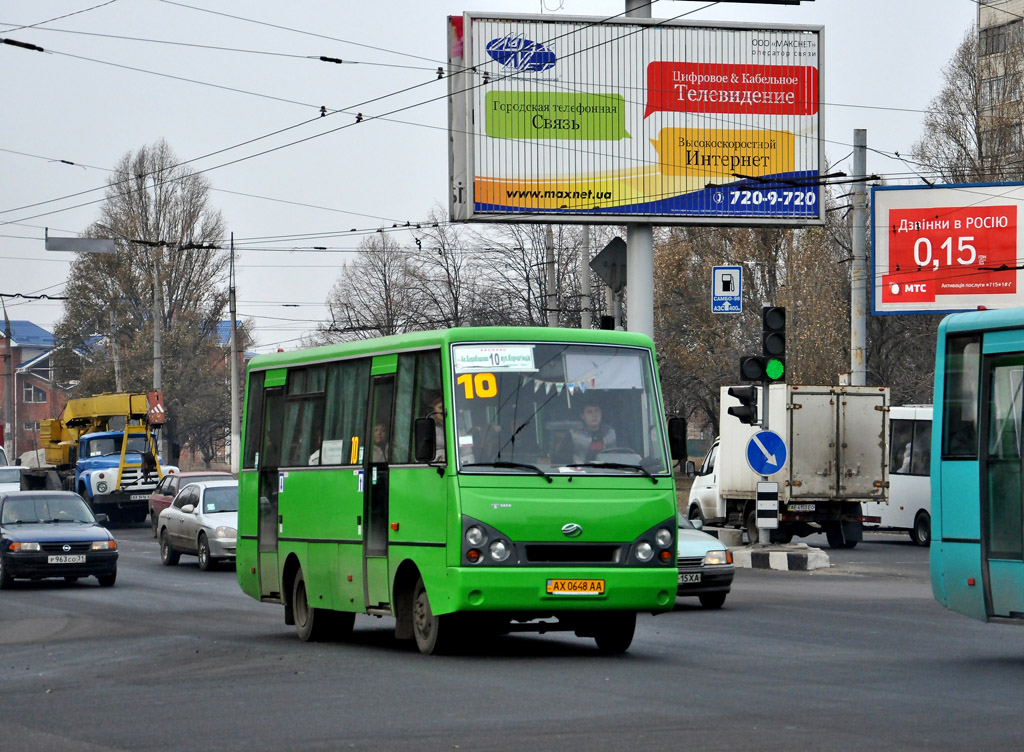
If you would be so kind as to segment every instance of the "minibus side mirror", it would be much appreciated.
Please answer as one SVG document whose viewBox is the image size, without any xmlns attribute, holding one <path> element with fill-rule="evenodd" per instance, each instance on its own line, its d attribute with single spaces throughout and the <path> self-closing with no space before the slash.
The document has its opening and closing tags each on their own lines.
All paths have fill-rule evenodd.
<svg viewBox="0 0 1024 752">
<path fill-rule="evenodd" d="M 686 422 L 684 418 L 674 417 L 669 419 L 667 424 L 670 449 L 673 460 L 681 460 L 685 459 L 687 455 L 686 438 Z"/>
<path fill-rule="evenodd" d="M 415 452 L 415 458 L 416 462 L 425 463 L 433 461 L 436 454 L 435 437 L 436 433 L 435 428 L 435 421 L 431 418 L 416 418 L 414 424 Z"/>
</svg>

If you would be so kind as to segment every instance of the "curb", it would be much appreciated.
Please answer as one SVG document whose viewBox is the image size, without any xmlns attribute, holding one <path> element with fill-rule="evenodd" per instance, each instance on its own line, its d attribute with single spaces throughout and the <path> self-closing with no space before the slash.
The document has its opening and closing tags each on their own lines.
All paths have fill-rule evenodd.
<svg viewBox="0 0 1024 752">
<path fill-rule="evenodd" d="M 823 550 L 809 547 L 804 544 L 796 544 L 795 546 L 753 547 L 748 546 L 732 549 L 734 565 L 743 568 L 768 569 L 787 571 L 810 571 L 831 566 L 829 556 Z"/>
</svg>

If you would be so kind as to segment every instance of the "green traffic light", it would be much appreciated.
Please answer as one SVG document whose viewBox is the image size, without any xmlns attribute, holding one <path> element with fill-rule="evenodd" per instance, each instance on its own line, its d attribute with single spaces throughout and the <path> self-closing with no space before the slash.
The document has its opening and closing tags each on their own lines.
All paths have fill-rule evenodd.
<svg viewBox="0 0 1024 752">
<path fill-rule="evenodd" d="M 784 362 L 777 358 L 769 358 L 765 364 L 764 372 L 766 377 L 773 381 L 777 381 L 783 378 L 785 371 Z"/>
</svg>

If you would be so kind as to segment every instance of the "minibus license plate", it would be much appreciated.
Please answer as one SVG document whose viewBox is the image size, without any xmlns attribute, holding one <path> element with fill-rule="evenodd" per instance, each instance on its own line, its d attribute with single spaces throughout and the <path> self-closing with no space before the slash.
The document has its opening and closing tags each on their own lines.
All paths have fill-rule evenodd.
<svg viewBox="0 0 1024 752">
<path fill-rule="evenodd" d="M 789 504 L 788 507 L 788 511 L 795 512 L 810 512 L 816 510 L 815 504 Z"/>
<path fill-rule="evenodd" d="M 554 595 L 602 595 L 605 591 L 605 581 L 602 579 L 547 579 L 546 593 Z"/>
</svg>

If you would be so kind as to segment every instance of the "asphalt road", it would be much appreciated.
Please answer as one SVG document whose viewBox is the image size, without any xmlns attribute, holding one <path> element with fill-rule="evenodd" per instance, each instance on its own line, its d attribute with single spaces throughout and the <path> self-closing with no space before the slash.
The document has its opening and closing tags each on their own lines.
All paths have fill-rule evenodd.
<svg viewBox="0 0 1024 752">
<path fill-rule="evenodd" d="M 283 623 L 281 607 L 255 603 L 239 592 L 232 569 L 203 573 L 191 556 L 174 568 L 162 567 L 148 525 L 114 530 L 122 545 L 118 583 L 103 590 L 94 581 L 22 583 L 0 595 L 0 749 L 24 752 L 59 750 L 286 750 L 611 750 L 653 748 L 708 750 L 1024 749 L 1021 684 L 1024 677 L 1024 629 L 978 623 L 943 610 L 932 600 L 927 578 L 927 550 L 913 547 L 905 536 L 872 535 L 853 551 L 831 551 L 833 568 L 806 573 L 741 569 L 723 610 L 705 611 L 694 601 L 680 600 L 673 614 L 641 617 L 632 649 L 624 656 L 601 656 L 590 641 L 564 634 L 503 636 L 458 656 L 428 657 L 392 639 L 392 620 L 358 616 L 354 636 L 346 643 L 305 644 Z"/>
</svg>

